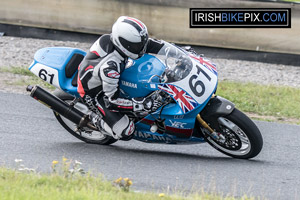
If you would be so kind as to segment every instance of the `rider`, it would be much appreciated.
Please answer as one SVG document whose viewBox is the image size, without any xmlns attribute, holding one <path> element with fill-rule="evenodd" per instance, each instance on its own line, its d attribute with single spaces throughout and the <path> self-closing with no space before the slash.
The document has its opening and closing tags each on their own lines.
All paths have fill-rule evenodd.
<svg viewBox="0 0 300 200">
<path fill-rule="evenodd" d="M 134 124 L 127 116 L 118 111 L 142 111 L 147 112 L 154 111 L 162 105 L 159 102 L 151 98 L 151 95 L 144 98 L 123 99 L 119 97 L 119 81 L 120 75 L 124 69 L 128 58 L 134 59 L 138 59 L 145 53 L 156 53 L 164 46 L 164 42 L 148 38 L 148 33 L 146 25 L 137 19 L 131 17 L 121 16 L 113 25 L 111 34 L 102 35 L 91 47 L 89 51 L 79 66 L 78 83 L 78 91 L 83 100 L 91 111 L 90 118 L 97 128 L 104 131 L 116 139 L 131 139 L 135 130 Z"/>
</svg>

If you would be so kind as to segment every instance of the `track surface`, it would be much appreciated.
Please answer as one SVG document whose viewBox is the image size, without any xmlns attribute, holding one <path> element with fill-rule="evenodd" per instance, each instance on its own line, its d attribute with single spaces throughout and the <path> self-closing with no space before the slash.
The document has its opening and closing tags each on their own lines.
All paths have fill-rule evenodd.
<svg viewBox="0 0 300 200">
<path fill-rule="evenodd" d="M 14 158 L 23 159 L 25 166 L 35 168 L 40 171 L 49 173 L 52 160 L 61 160 L 62 156 L 75 160 L 82 161 L 84 169 L 103 174 L 108 180 L 113 180 L 119 177 L 130 177 L 133 181 L 134 190 L 149 190 L 166 192 L 197 191 L 218 192 L 224 195 L 228 194 L 238 196 L 245 194 L 249 196 L 264 197 L 268 199 L 300 199 L 300 193 L 299 126 L 256 121 L 264 137 L 264 150 L 253 160 L 239 160 L 230 158 L 218 152 L 206 144 L 180 146 L 182 145 L 165 145 L 147 144 L 135 141 L 125 142 L 120 141 L 110 146 L 91 145 L 81 142 L 66 132 L 58 123 L 49 109 L 26 95 L 13 94 L 0 92 L 0 166 L 15 167 Z"/>
</svg>

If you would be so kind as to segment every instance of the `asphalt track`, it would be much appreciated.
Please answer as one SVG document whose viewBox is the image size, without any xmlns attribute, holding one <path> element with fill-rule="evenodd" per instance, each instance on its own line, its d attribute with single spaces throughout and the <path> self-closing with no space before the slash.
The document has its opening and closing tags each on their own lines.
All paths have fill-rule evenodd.
<svg viewBox="0 0 300 200">
<path fill-rule="evenodd" d="M 206 144 L 194 145 L 167 145 L 147 144 L 136 141 L 118 142 L 110 146 L 93 145 L 84 143 L 73 137 L 60 126 L 49 109 L 26 95 L 4 93 L 0 93 L 0 166 L 15 167 L 15 159 L 23 159 L 26 167 L 31 167 L 43 172 L 50 172 L 52 160 L 61 160 L 62 156 L 75 160 L 82 161 L 84 170 L 90 170 L 95 173 L 102 173 L 107 179 L 112 180 L 122 177 L 130 177 L 133 181 L 134 190 L 162 192 L 181 192 L 200 191 L 213 192 L 238 196 L 246 195 L 271 199 L 300 199 L 300 185 L 299 126 L 267 122 L 255 121 L 264 136 L 264 146 L 262 152 L 253 160 L 243 160 L 233 159 L 218 152 Z"/>
</svg>

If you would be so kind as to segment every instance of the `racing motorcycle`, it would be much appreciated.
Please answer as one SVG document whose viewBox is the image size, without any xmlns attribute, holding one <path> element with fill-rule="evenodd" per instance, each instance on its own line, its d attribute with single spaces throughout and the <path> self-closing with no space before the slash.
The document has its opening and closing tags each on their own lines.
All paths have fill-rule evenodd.
<svg viewBox="0 0 300 200">
<path fill-rule="evenodd" d="M 128 117 L 135 122 L 136 129 L 133 139 L 150 143 L 179 144 L 194 144 L 206 142 L 219 151 L 234 158 L 248 159 L 257 156 L 261 151 L 263 144 L 262 134 L 252 120 L 234 106 L 232 102 L 216 95 L 218 80 L 218 74 L 216 66 L 208 60 L 188 47 L 180 47 L 165 41 L 164 47 L 156 54 L 146 54 L 138 60 L 129 59 L 119 81 L 120 97 L 127 98 L 143 97 L 148 96 L 161 102 L 161 107 L 151 112 L 127 112 Z M 87 53 L 79 49 L 64 47 L 47 47 L 37 51 L 34 56 L 34 60 L 29 68 L 31 72 L 57 88 L 52 94 L 38 86 L 28 86 L 27 89 L 32 97 L 52 109 L 57 120 L 67 131 L 77 138 L 88 143 L 108 145 L 118 141 L 103 130 L 98 130 L 89 120 L 88 113 L 91 112 L 81 99 L 77 91 L 78 66 Z"/>
</svg>

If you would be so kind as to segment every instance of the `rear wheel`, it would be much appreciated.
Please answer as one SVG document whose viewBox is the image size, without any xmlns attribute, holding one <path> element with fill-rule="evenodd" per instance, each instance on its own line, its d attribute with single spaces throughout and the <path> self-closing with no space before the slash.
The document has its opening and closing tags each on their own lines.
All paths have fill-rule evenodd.
<svg viewBox="0 0 300 200">
<path fill-rule="evenodd" d="M 218 138 L 208 135 L 207 130 L 203 130 L 205 134 L 206 139 L 209 144 L 219 151 L 227 155 L 231 156 L 235 158 L 247 159 L 252 158 L 258 155 L 262 149 L 263 143 L 263 139 L 261 134 L 259 130 L 252 120 L 247 117 L 244 113 L 235 108 L 229 115 L 217 118 L 218 123 L 218 127 L 210 127 L 218 131 L 217 132 Z"/>
<path fill-rule="evenodd" d="M 83 128 L 83 129 L 79 131 L 75 131 L 77 127 L 77 125 L 71 121 L 66 118 L 62 116 L 58 113 L 54 111 L 54 114 L 59 123 L 70 133 L 77 138 L 87 143 L 99 144 L 104 145 L 108 145 L 113 143 L 117 141 L 117 140 L 112 137 L 102 133 L 99 131 L 95 131 L 88 128 Z M 73 101 L 74 97 L 60 90 L 56 90 L 53 94 L 65 102 L 69 104 Z M 74 107 L 84 113 L 87 114 L 89 110 L 88 109 L 86 105 L 81 102 L 77 102 Z"/>
</svg>

